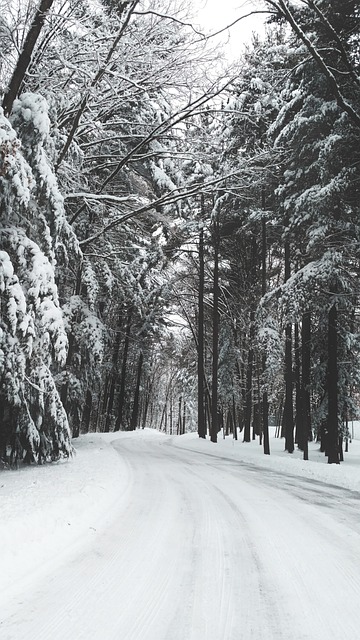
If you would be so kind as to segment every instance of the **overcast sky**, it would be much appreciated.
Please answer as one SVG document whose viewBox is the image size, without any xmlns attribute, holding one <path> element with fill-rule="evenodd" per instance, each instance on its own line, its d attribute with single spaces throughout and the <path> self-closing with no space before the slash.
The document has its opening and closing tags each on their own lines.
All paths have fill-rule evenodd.
<svg viewBox="0 0 360 640">
<path fill-rule="evenodd" d="M 197 0 L 193 3 L 198 5 L 197 16 L 197 20 L 207 31 L 214 32 L 230 24 L 243 15 L 260 8 L 260 2 L 256 0 Z M 253 31 L 262 31 L 263 19 L 261 16 L 251 16 L 239 22 L 221 36 L 223 40 L 230 40 L 227 44 L 228 55 L 235 57 L 240 53 L 245 43 L 250 41 Z"/>
</svg>

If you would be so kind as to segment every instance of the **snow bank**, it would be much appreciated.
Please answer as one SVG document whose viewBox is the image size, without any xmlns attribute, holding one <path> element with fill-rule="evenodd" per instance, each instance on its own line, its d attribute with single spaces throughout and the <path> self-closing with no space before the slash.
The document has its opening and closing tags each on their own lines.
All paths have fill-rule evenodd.
<svg viewBox="0 0 360 640">
<path fill-rule="evenodd" d="M 113 505 L 126 491 L 130 477 L 126 465 L 111 446 L 110 442 L 97 433 L 81 437 L 75 441 L 77 453 L 73 459 L 49 465 L 28 467 L 17 470 L 0 472 L 0 563 L 2 569 L 0 573 L 0 601 L 16 592 L 19 581 L 28 581 L 30 585 L 45 572 L 49 572 L 61 562 L 63 556 L 84 548 L 90 543 L 98 527 L 105 526 L 111 515 Z"/>
<path fill-rule="evenodd" d="M 217 457 L 236 460 L 241 464 L 251 465 L 293 476 L 299 476 L 352 490 L 360 491 L 360 423 L 355 423 L 353 440 L 349 446 L 349 453 L 345 454 L 345 462 L 340 465 L 328 465 L 317 444 L 310 442 L 309 451 L 310 460 L 306 462 L 301 459 L 302 453 L 296 450 L 291 456 L 284 451 L 284 440 L 275 437 L 273 428 L 270 439 L 271 455 L 265 457 L 257 440 L 247 443 L 229 437 L 219 440 L 217 444 L 198 438 L 196 432 L 182 436 L 170 436 L 148 429 L 128 433 L 106 434 L 89 434 L 74 441 L 78 455 L 71 460 L 43 466 L 34 466 L 13 471 L 0 471 L 0 601 L 4 602 L 18 592 L 20 581 L 22 589 L 31 588 L 42 575 L 56 569 L 65 557 L 87 550 L 97 531 L 106 528 L 111 521 L 115 503 L 125 499 L 133 480 L 126 458 L 120 457 L 111 444 L 114 440 L 132 438 L 140 440 L 153 438 L 171 447 L 178 447 Z"/>
<path fill-rule="evenodd" d="M 360 422 L 354 422 L 350 427 L 350 433 L 354 433 L 352 440 L 349 444 L 349 452 L 344 454 L 344 462 L 339 465 L 327 464 L 327 459 L 324 454 L 320 452 L 318 443 L 309 443 L 309 460 L 304 462 L 302 452 L 296 449 L 292 455 L 284 451 L 284 439 L 275 437 L 275 428 L 270 428 L 270 456 L 264 455 L 258 439 L 249 443 L 243 443 L 241 433 L 238 440 L 234 440 L 232 436 L 223 439 L 221 432 L 218 438 L 218 443 L 211 443 L 209 439 L 205 440 L 198 438 L 197 434 L 187 434 L 173 439 L 173 444 L 179 447 L 202 452 L 210 455 L 234 459 L 244 464 L 248 464 L 289 475 L 294 475 L 360 492 Z"/>
</svg>

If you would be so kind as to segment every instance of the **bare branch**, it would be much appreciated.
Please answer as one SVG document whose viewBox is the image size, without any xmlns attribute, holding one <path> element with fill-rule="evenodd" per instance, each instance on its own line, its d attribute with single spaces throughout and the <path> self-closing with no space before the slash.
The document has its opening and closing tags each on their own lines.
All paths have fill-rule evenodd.
<svg viewBox="0 0 360 640">
<path fill-rule="evenodd" d="M 241 169 L 206 182 L 197 182 L 190 186 L 186 186 L 181 189 L 175 189 L 154 200 L 115 219 L 110 222 L 97 232 L 91 236 L 79 242 L 82 249 L 87 247 L 90 243 L 100 238 L 103 234 L 130 219 L 152 210 L 160 206 L 168 206 L 186 198 L 202 193 L 215 190 L 213 188 L 221 185 L 224 189 L 226 186 L 226 181 L 231 178 L 238 177 L 244 174 L 246 167 L 245 165 Z M 263 154 L 261 154 L 251 161 L 254 163 L 260 159 Z M 247 185 L 243 184 L 243 188 Z"/>
<path fill-rule="evenodd" d="M 137 5 L 139 0 L 133 0 L 128 10 L 127 14 L 109 51 L 103 65 L 99 69 L 90 85 L 90 90 L 94 87 L 106 72 L 106 68 L 110 61 L 127 27 Z M 81 102 L 73 122 L 73 124 L 64 146 L 55 165 L 55 171 L 56 173 L 69 148 L 79 124 L 81 118 L 86 108 L 88 99 L 88 95 L 86 94 Z"/>
<path fill-rule="evenodd" d="M 274 12 L 267 10 L 259 10 L 255 11 L 252 11 L 248 13 L 241 16 L 229 24 L 217 31 L 206 35 L 206 39 L 208 40 L 226 31 L 244 19 L 245 19 L 253 15 L 264 14 L 270 15 L 274 13 Z"/>
<path fill-rule="evenodd" d="M 136 11 L 134 12 L 135 14 L 140 15 L 153 15 L 162 18 L 167 19 L 173 22 L 175 22 L 183 26 L 190 27 L 196 34 L 201 36 L 203 38 L 201 39 L 206 39 L 206 35 L 196 29 L 195 28 L 192 23 L 186 22 L 183 21 L 173 16 L 172 16 L 165 14 L 160 13 L 152 10 L 147 10 L 149 11 L 142 11 L 144 12 Z"/>
</svg>

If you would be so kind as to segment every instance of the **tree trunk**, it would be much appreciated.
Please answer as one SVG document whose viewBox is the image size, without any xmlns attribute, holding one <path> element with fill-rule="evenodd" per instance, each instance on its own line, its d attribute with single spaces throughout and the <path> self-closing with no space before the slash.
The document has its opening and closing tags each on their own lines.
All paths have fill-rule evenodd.
<svg viewBox="0 0 360 640">
<path fill-rule="evenodd" d="M 146 425 L 147 418 L 152 392 L 154 381 L 155 374 L 153 372 L 152 377 L 152 378 L 148 377 L 146 384 L 146 389 L 144 397 L 143 405 L 142 420 L 142 428 L 144 429 Z M 150 413 L 150 424 L 152 424 L 152 410 Z"/>
<path fill-rule="evenodd" d="M 60 398 L 64 408 L 68 416 L 69 422 L 72 432 L 73 437 L 76 432 L 77 426 L 72 424 L 72 420 L 70 402 L 68 398 L 69 385 L 68 376 L 66 376 L 65 381 L 62 385 L 60 391 Z M 74 332 L 73 331 L 69 333 L 68 342 L 68 349 L 66 361 L 66 370 L 70 370 L 71 368 L 76 345 Z M 81 291 L 82 275 L 82 263 L 80 262 L 77 269 L 76 278 L 75 288 L 74 292 L 75 296 L 79 296 Z"/>
<path fill-rule="evenodd" d="M 125 387 L 127 366 L 127 362 L 130 340 L 131 326 L 132 312 L 130 309 L 128 315 L 124 345 L 121 373 L 119 396 L 117 415 L 114 431 L 119 431 L 122 425 L 123 417 L 123 411 L 125 399 Z"/>
<path fill-rule="evenodd" d="M 204 403 L 204 244 L 203 227 L 201 227 L 199 237 L 199 280 L 198 303 L 198 368 L 197 372 L 198 376 L 198 435 L 202 438 L 206 438 L 205 410 Z M 202 209 L 203 207 L 203 196 L 202 198 Z"/>
<path fill-rule="evenodd" d="M 210 393 L 208 389 L 206 389 L 205 394 L 205 418 L 209 433 L 211 434 L 211 398 Z"/>
<path fill-rule="evenodd" d="M 293 392 L 292 369 L 292 328 L 291 324 L 287 324 L 285 332 L 285 337 L 286 341 L 285 346 L 285 401 L 283 421 L 285 436 L 285 450 L 292 454 L 294 450 L 294 427 L 293 404 Z"/>
<path fill-rule="evenodd" d="M 111 418 L 114 401 L 115 391 L 117 379 L 117 373 L 116 371 L 120 347 L 121 337 L 121 332 L 120 332 L 122 321 L 122 314 L 120 313 L 117 326 L 117 330 L 115 342 L 113 350 L 112 363 L 112 368 L 108 385 L 107 393 L 106 406 L 106 412 L 105 421 L 104 432 L 108 433 L 110 429 Z"/>
<path fill-rule="evenodd" d="M 161 418 L 159 427 L 159 431 L 162 431 L 162 427 L 164 421 L 165 424 L 165 433 L 167 429 L 167 395 L 165 401 L 163 408 Z"/>
<path fill-rule="evenodd" d="M 285 450 L 292 454 L 294 450 L 294 427 L 293 404 L 292 353 L 292 326 L 290 323 L 286 326 L 285 333 L 285 404 L 284 409 L 283 422 L 285 437 Z M 290 247 L 287 241 L 285 243 L 285 282 L 290 278 Z"/>
<path fill-rule="evenodd" d="M 86 397 L 82 418 L 82 433 L 88 433 L 90 428 L 90 421 L 92 409 L 92 395 L 90 389 L 88 388 L 86 393 Z"/>
<path fill-rule="evenodd" d="M 303 451 L 303 446 L 304 437 L 302 419 L 302 409 L 301 386 L 300 350 L 300 346 L 299 325 L 297 321 L 294 326 L 294 364 L 295 386 L 295 442 L 298 446 L 299 449 Z"/>
<path fill-rule="evenodd" d="M 218 424 L 218 353 L 219 331 L 219 310 L 218 306 L 219 300 L 219 226 L 218 222 L 214 222 L 214 262 L 213 285 L 213 336 L 212 345 L 213 349 L 212 366 L 212 391 L 211 414 L 211 427 L 210 438 L 212 442 L 217 442 Z"/>
<path fill-rule="evenodd" d="M 232 406 L 233 426 L 233 436 L 236 441 L 238 439 L 237 432 L 237 418 L 236 407 L 235 398 L 233 394 L 232 401 Z"/>
<path fill-rule="evenodd" d="M 338 407 L 338 374 L 337 351 L 338 347 L 337 342 L 337 310 L 335 302 L 329 311 L 328 320 L 328 370 L 327 383 L 328 405 L 327 438 L 327 447 L 328 463 L 340 464 L 339 451 Z"/>
<path fill-rule="evenodd" d="M 170 435 L 173 435 L 173 388 L 171 384 L 170 392 L 169 405 L 170 403 L 169 418 L 169 429 Z"/>
<path fill-rule="evenodd" d="M 311 419 L 310 396 L 310 386 L 311 344 L 311 316 L 310 312 L 304 312 L 302 319 L 301 338 L 302 360 L 301 396 L 302 402 L 302 425 L 304 437 L 303 442 L 304 460 L 308 460 L 308 442 L 311 437 Z"/>
<path fill-rule="evenodd" d="M 266 390 L 263 395 L 262 409 L 263 429 L 263 449 L 265 455 L 270 455 L 269 429 L 268 427 L 269 421 L 269 409 L 268 396 Z"/>
<path fill-rule="evenodd" d="M 138 425 L 139 407 L 140 385 L 141 379 L 143 360 L 143 353 L 144 352 L 140 351 L 138 363 L 135 392 L 134 397 L 133 408 L 131 416 L 130 425 L 130 430 L 136 430 Z"/>
<path fill-rule="evenodd" d="M 250 425 L 251 427 L 252 401 L 252 393 L 253 371 L 253 365 L 254 355 L 253 351 L 254 329 L 255 314 L 254 310 L 251 310 L 250 315 L 250 325 L 248 345 L 248 357 L 246 373 L 245 403 L 244 428 L 243 442 L 250 442 L 251 438 Z"/>
<path fill-rule="evenodd" d="M 2 105 L 4 110 L 5 115 L 10 115 L 14 101 L 17 97 L 29 66 L 36 43 L 44 24 L 46 16 L 55 0 L 41 0 L 39 7 L 36 11 L 31 25 L 24 42 L 23 48 L 19 56 L 16 66 L 9 84 L 8 89 L 4 96 Z"/>
<path fill-rule="evenodd" d="M 263 444 L 264 455 L 270 455 L 269 430 L 269 410 L 268 395 L 265 388 L 262 395 L 262 422 Z M 266 261 L 267 255 L 267 243 L 266 220 L 265 215 L 262 218 L 262 296 L 266 295 L 267 287 L 267 265 Z M 265 373 L 266 367 L 266 356 L 264 355 L 262 359 L 262 372 Z M 265 209 L 265 194 L 263 190 L 262 199 L 262 208 Z"/>
<path fill-rule="evenodd" d="M 254 395 L 253 390 L 254 351 L 255 319 L 254 303 L 251 299 L 250 318 L 250 324 L 247 347 L 248 351 L 248 357 L 246 373 L 245 404 L 244 431 L 243 442 L 250 442 L 250 429 L 253 406 Z M 249 277 L 249 287 L 252 288 L 257 280 L 257 271 L 256 267 L 257 263 L 257 241 L 255 236 L 253 236 L 251 246 L 251 267 Z"/>
<path fill-rule="evenodd" d="M 181 435 L 182 431 L 182 396 L 179 396 L 178 405 L 178 411 L 177 430 L 177 435 Z"/>
</svg>

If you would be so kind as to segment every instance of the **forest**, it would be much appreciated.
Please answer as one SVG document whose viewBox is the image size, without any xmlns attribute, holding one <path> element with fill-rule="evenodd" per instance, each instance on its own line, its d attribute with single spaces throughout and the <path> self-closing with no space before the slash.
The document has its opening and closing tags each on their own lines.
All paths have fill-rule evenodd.
<svg viewBox="0 0 360 640">
<path fill-rule="evenodd" d="M 265 454 L 270 454 L 269 425 L 276 425 L 288 453 L 298 447 L 308 458 L 308 442 L 315 439 L 331 464 L 343 461 L 349 438 L 348 422 L 359 415 L 360 91 L 359 7 L 356 0 L 255 0 L 250 13 L 259 12 L 267 23 L 264 37 L 254 36 L 239 60 L 228 65 L 193 20 L 190 3 L 173 0 L 0 0 L 0 305 L 0 457 L 2 466 L 48 462 L 71 456 L 79 434 L 151 427 L 174 435 L 194 431 L 215 443 L 220 433 L 248 441 L 258 437 Z"/>
</svg>

